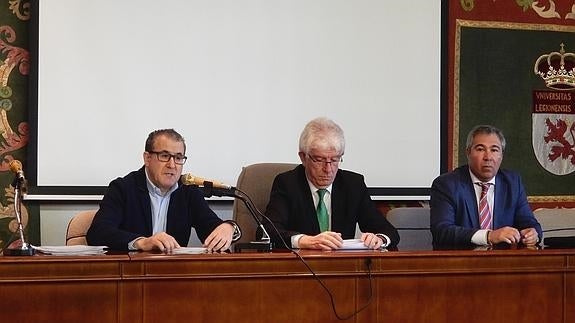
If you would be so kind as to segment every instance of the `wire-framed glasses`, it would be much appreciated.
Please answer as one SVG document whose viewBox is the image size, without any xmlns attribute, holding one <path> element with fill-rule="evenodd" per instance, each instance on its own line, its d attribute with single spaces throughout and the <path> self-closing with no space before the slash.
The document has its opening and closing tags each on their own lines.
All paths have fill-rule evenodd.
<svg viewBox="0 0 575 323">
<path fill-rule="evenodd" d="M 307 154 L 308 158 L 315 164 L 320 165 L 326 165 L 333 166 L 331 167 L 338 166 L 342 161 L 343 163 L 343 157 L 341 156 L 337 156 L 329 158 L 320 157 L 314 156 Z"/>
</svg>

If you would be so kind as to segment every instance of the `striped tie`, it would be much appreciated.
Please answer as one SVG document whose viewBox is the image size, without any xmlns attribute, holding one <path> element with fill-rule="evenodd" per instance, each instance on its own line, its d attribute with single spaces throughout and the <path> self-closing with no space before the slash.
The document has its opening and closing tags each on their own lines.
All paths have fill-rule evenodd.
<svg viewBox="0 0 575 323">
<path fill-rule="evenodd" d="M 320 228 L 320 232 L 328 231 L 329 229 L 329 222 L 327 209 L 323 199 L 325 194 L 328 191 L 325 189 L 318 189 L 317 191 L 319 198 L 319 200 L 316 211 L 318 219 L 319 226 Z"/>
<path fill-rule="evenodd" d="M 487 195 L 489 188 L 491 184 L 489 183 L 478 182 L 477 185 L 481 186 L 482 189 L 479 204 L 479 213 L 480 229 L 491 229 L 492 225 L 492 216 L 488 202 Z"/>
</svg>

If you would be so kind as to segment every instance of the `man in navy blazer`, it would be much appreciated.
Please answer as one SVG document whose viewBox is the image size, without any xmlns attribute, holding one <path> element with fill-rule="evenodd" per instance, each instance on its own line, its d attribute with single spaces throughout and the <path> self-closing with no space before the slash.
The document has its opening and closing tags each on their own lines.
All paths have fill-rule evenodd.
<svg viewBox="0 0 575 323">
<path fill-rule="evenodd" d="M 521 243 L 527 246 L 534 246 L 542 239 L 541 227 L 531 211 L 520 176 L 514 171 L 500 169 L 506 142 L 502 132 L 493 126 L 481 125 L 473 128 L 468 134 L 466 148 L 468 164 L 440 176 L 434 180 L 431 189 L 431 230 L 435 247 L 457 247 L 474 245 L 485 246 L 502 243 L 511 244 Z M 487 203 L 481 209 L 487 209 L 489 223 L 482 228 L 480 224 L 480 210 L 482 185 L 487 187 L 485 196 Z"/>
<path fill-rule="evenodd" d="M 274 180 L 266 213 L 280 233 L 279 237 L 269 223 L 265 225 L 276 246 L 283 247 L 283 240 L 291 248 L 299 248 L 333 250 L 343 247 L 343 239 L 354 239 L 356 223 L 362 232 L 361 239 L 364 246 L 373 249 L 397 245 L 399 238 L 397 231 L 377 209 L 370 197 L 362 175 L 352 172 L 339 169 L 345 147 L 343 131 L 334 121 L 324 118 L 317 118 L 308 123 L 300 136 L 299 155 L 302 164 L 290 171 L 278 175 Z M 327 217 L 322 230 L 318 216 L 318 208 L 321 202 L 325 206 Z M 323 199 L 317 192 L 320 188 L 325 190 Z"/>
<path fill-rule="evenodd" d="M 187 158 L 185 154 L 185 143 L 183 137 L 173 129 L 161 129 L 149 134 L 143 155 L 144 163 L 143 167 L 111 182 L 87 233 L 87 240 L 90 245 L 105 245 L 115 250 L 140 250 L 147 251 L 155 249 L 165 252 L 170 252 L 177 248 L 188 245 L 192 226 L 196 231 L 197 235 L 209 251 L 220 251 L 228 249 L 233 239 L 239 238 L 239 229 L 233 221 L 222 221 L 209 207 L 200 191 L 195 187 L 182 185 L 180 181 L 183 165 Z"/>
</svg>

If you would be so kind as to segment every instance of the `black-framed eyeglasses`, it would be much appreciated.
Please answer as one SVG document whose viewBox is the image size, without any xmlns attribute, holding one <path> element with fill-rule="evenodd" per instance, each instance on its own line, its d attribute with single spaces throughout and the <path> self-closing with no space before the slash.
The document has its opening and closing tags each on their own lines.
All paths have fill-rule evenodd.
<svg viewBox="0 0 575 323">
<path fill-rule="evenodd" d="M 187 157 L 183 155 L 179 154 L 171 154 L 167 152 L 163 151 L 157 152 L 159 151 L 148 151 L 148 153 L 154 154 L 156 155 L 158 160 L 162 162 L 169 162 L 173 157 L 175 165 L 176 164 L 181 165 L 185 164 Z"/>
<path fill-rule="evenodd" d="M 314 163 L 320 165 L 338 166 L 342 161 L 343 163 L 343 157 L 339 156 L 328 158 L 313 156 L 307 153 L 307 157 Z"/>
</svg>

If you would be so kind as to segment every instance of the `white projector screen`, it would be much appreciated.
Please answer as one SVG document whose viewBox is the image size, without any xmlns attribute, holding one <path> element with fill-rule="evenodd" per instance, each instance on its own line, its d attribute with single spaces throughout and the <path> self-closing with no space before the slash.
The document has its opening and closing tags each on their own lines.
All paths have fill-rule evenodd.
<svg viewBox="0 0 575 323">
<path fill-rule="evenodd" d="M 243 166 L 260 162 L 298 162 L 298 137 L 306 122 L 318 116 L 326 116 L 338 122 L 345 131 L 347 145 L 342 168 L 364 173 L 369 188 L 428 188 L 440 171 L 440 81 L 441 1 L 320 0 L 37 0 L 33 2 L 37 16 L 37 53 L 33 53 L 34 77 L 37 81 L 37 98 L 31 96 L 32 126 L 37 127 L 30 167 L 36 178 L 31 180 L 39 193 L 44 188 L 105 188 L 112 179 L 141 167 L 145 138 L 153 129 L 174 128 L 186 138 L 188 159 L 183 172 L 234 184 Z"/>
</svg>

